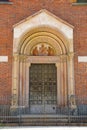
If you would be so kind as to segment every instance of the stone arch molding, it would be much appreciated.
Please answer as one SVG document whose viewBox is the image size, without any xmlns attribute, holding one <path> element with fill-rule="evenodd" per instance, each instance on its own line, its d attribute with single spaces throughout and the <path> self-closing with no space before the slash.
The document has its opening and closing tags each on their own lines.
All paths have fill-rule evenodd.
<svg viewBox="0 0 87 130">
<path fill-rule="evenodd" d="M 13 55 L 14 59 L 13 62 L 12 81 L 12 93 L 13 97 L 12 102 L 12 107 L 18 107 L 19 105 L 23 107 L 29 107 L 29 68 L 32 62 L 33 63 L 55 63 L 55 64 L 57 68 L 57 105 L 59 106 L 63 106 L 67 105 L 67 96 L 74 95 L 75 95 L 74 80 L 74 71 L 73 58 L 74 54 L 73 45 L 73 26 L 61 19 L 57 17 L 48 11 L 46 10 L 40 10 L 40 11 L 33 15 L 27 18 L 15 25 L 13 27 L 14 32 L 13 37 Z M 38 44 L 40 43 L 44 43 L 54 48 L 55 52 L 55 56 L 31 56 L 31 52 L 32 48 Z"/>
</svg>

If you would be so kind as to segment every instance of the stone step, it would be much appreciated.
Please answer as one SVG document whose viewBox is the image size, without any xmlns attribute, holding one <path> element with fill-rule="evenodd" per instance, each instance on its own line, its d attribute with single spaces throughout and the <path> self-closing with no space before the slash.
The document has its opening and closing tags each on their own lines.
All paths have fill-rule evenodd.
<svg viewBox="0 0 87 130">
<path fill-rule="evenodd" d="M 28 125 L 32 126 L 31 125 L 33 126 L 36 125 L 34 126 L 39 125 L 39 126 L 43 125 L 45 126 L 46 125 L 56 125 L 58 123 L 68 123 L 68 119 L 65 117 L 62 118 L 58 117 L 48 117 L 50 116 L 46 117 L 37 117 L 33 116 L 35 117 L 29 116 L 23 116 L 21 117 L 11 117 L 5 118 L 1 120 L 1 123 L 10 124 L 17 124 L 18 123 L 19 124 L 28 126 Z"/>
<path fill-rule="evenodd" d="M 2 127 L 4 123 L 5 126 L 76 126 L 74 125 L 79 126 L 79 125 L 82 126 L 80 125 L 84 126 L 83 125 L 87 126 L 87 119 L 86 115 L 85 117 L 77 117 L 79 116 L 75 117 L 71 116 L 72 117 L 64 116 L 44 116 L 32 115 L 28 116 L 24 115 L 26 116 L 17 116 L 11 117 L 1 118 L 0 116 L 0 122 L 2 125 Z"/>
<path fill-rule="evenodd" d="M 68 123 L 68 122 L 67 118 L 65 121 L 65 119 L 59 120 L 61 119 L 54 119 L 56 120 L 52 119 L 38 119 L 34 120 L 30 119 L 26 120 L 27 119 L 22 119 L 22 125 L 25 126 L 31 125 L 32 126 L 56 126 L 56 125 Z"/>
</svg>

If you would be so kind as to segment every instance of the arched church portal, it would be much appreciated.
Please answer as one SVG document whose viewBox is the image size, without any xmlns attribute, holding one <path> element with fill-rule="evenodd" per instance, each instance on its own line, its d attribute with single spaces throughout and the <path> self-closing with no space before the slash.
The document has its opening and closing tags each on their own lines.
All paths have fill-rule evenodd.
<svg viewBox="0 0 87 130">
<path fill-rule="evenodd" d="M 39 25 L 38 27 L 34 27 L 30 29 L 25 29 L 25 31 L 24 32 L 20 32 L 16 38 L 14 34 L 14 47 L 13 54 L 14 58 L 13 63 L 13 77 L 12 96 L 13 94 L 12 106 L 13 108 L 21 106 L 22 107 L 27 108 L 29 109 L 29 113 L 41 113 L 39 114 L 48 113 L 57 113 L 59 107 L 66 107 L 67 105 L 67 97 L 75 94 L 74 87 L 74 76 L 73 55 L 74 57 L 72 41 L 74 39 L 70 39 L 67 37 L 65 35 L 62 31 L 52 26 L 46 26 L 48 25 L 43 26 Z M 20 24 L 19 26 L 18 24 L 18 28 L 14 26 L 14 30 L 18 29 L 20 26 L 24 26 Z M 22 24 L 26 25 L 25 22 Z M 61 24 L 63 27 L 62 23 Z M 14 33 L 16 32 L 15 30 Z"/>
</svg>

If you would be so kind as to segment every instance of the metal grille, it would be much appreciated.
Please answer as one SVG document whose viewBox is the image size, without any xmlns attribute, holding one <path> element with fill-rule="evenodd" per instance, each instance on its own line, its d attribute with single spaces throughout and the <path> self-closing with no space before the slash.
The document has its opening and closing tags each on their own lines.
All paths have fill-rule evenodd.
<svg viewBox="0 0 87 130">
<path fill-rule="evenodd" d="M 30 76 L 29 74 L 30 78 L 29 81 L 30 91 L 29 89 L 30 94 L 29 98 L 30 110 L 31 113 L 55 113 L 56 111 L 57 94 L 56 92 L 57 86 L 57 82 L 56 78 L 57 80 L 56 68 L 54 64 L 32 64 L 30 68 Z"/>
</svg>

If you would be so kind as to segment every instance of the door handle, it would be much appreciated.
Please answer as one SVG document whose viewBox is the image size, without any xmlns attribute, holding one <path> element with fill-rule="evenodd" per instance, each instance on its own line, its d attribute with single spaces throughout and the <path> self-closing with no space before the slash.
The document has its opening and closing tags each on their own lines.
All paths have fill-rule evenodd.
<svg viewBox="0 0 87 130">
<path fill-rule="evenodd" d="M 55 110 L 55 107 L 53 107 L 53 110 Z"/>
</svg>

